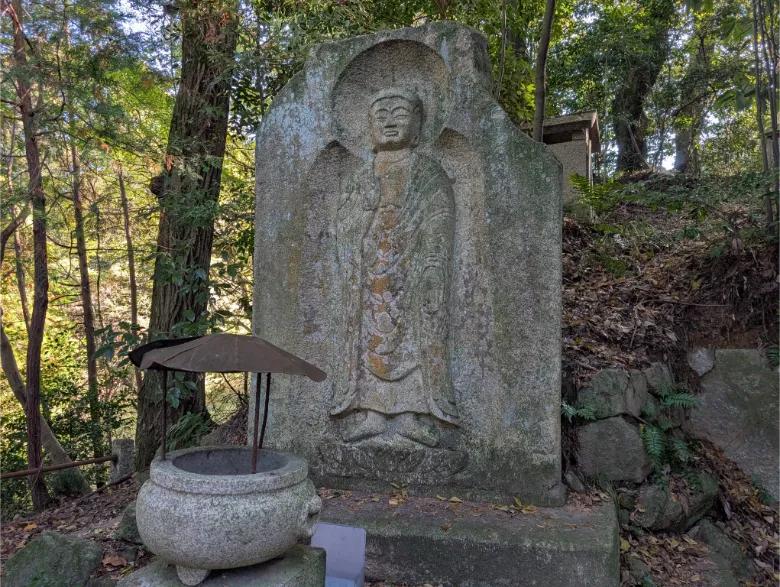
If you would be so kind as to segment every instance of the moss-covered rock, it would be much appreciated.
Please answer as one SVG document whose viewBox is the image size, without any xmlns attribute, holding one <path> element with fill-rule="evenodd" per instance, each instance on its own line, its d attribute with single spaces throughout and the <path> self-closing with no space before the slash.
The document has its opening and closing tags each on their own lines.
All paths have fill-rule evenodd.
<svg viewBox="0 0 780 587">
<path fill-rule="evenodd" d="M 582 389 L 578 395 L 579 405 L 592 407 L 596 418 L 601 419 L 624 414 L 639 416 L 647 395 L 647 386 L 643 374 L 637 372 L 637 384 L 634 386 L 634 377 L 630 377 L 627 371 L 619 369 L 604 369 L 593 377 L 586 388 Z"/>
<path fill-rule="evenodd" d="M 119 540 L 123 540 L 135 544 L 142 544 L 142 540 L 139 533 L 136 521 L 136 502 L 134 501 L 126 506 L 122 518 L 116 531 L 114 537 Z"/>
<path fill-rule="evenodd" d="M 683 496 L 671 494 L 666 487 L 655 484 L 646 486 L 641 489 L 637 499 L 634 518 L 637 524 L 651 531 L 671 531 L 684 532 L 701 519 L 704 515 L 714 504 L 718 489 L 717 482 L 709 475 L 705 473 L 698 473 L 699 488 L 690 495 Z M 686 501 L 684 506 L 682 500 Z"/>
<path fill-rule="evenodd" d="M 44 532 L 11 557 L 6 564 L 2 582 L 3 587 L 79 587 L 88 583 L 91 573 L 102 563 L 103 551 L 99 545 L 87 540 L 53 532 Z"/>
<path fill-rule="evenodd" d="M 719 349 L 714 352 L 714 366 L 701 377 L 700 406 L 691 411 L 691 416 L 684 429 L 686 433 L 692 437 L 712 442 L 721 448 L 748 476 L 757 480 L 776 500 L 780 499 L 780 478 L 778 474 L 779 466 L 780 442 L 777 431 L 777 424 L 780 412 L 780 390 L 778 384 L 778 370 L 770 364 L 760 349 Z"/>
<path fill-rule="evenodd" d="M 651 464 L 647 456 L 637 428 L 619 416 L 590 423 L 579 429 L 580 445 L 578 455 L 578 465 L 580 472 L 589 477 L 602 476 L 610 480 L 627 480 L 641 483 L 651 471 Z"/>
<path fill-rule="evenodd" d="M 694 536 L 709 546 L 712 551 L 719 555 L 725 560 L 736 577 L 747 582 L 752 580 L 755 570 L 752 563 L 744 553 L 738 544 L 732 540 L 721 530 L 709 521 L 705 519 L 700 521 L 695 530 Z"/>
</svg>

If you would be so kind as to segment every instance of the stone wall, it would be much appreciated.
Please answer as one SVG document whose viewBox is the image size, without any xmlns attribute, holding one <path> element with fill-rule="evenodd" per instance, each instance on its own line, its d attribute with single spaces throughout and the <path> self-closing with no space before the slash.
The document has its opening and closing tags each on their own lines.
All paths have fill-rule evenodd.
<svg viewBox="0 0 780 587">
<path fill-rule="evenodd" d="M 673 376 L 668 366 L 657 362 L 644 371 L 615 369 L 605 369 L 596 374 L 585 388 L 577 392 L 577 406 L 592 408 L 596 421 L 585 421 L 578 427 L 579 449 L 577 456 L 578 470 L 584 476 L 593 478 L 600 477 L 616 482 L 623 481 L 642 483 L 653 470 L 640 436 L 639 423 L 644 411 L 657 409 L 659 402 L 654 394 L 661 386 L 673 383 Z M 675 425 L 681 425 L 685 414 L 679 413 Z"/>
<path fill-rule="evenodd" d="M 713 503 L 718 485 L 708 474 L 700 473 L 698 487 L 688 498 L 688 507 L 683 509 L 667 488 L 651 482 L 652 466 L 641 436 L 641 426 L 653 420 L 647 413 L 658 412 L 660 387 L 674 384 L 674 375 L 664 363 L 655 363 L 643 371 L 615 369 L 605 369 L 596 374 L 586 387 L 576 392 L 576 400 L 569 398 L 579 408 L 587 407 L 595 417 L 595 422 L 579 418 L 574 423 L 579 443 L 575 459 L 577 468 L 566 472 L 565 479 L 570 488 L 581 491 L 581 478 L 610 480 L 618 488 L 621 521 L 633 524 L 655 531 L 664 530 L 684 531 L 700 519 Z M 666 433 L 680 439 L 700 439 L 709 441 L 722 449 L 754 482 L 778 500 L 778 368 L 771 365 L 763 351 L 754 349 L 695 349 L 688 354 L 688 364 L 701 378 L 701 392 L 695 395 L 700 405 L 691 409 L 675 408 L 663 415 L 671 427 Z"/>
<path fill-rule="evenodd" d="M 576 457 L 576 470 L 567 471 L 564 478 L 572 491 L 583 491 L 582 477 L 598 484 L 608 480 L 616 488 L 619 519 L 624 527 L 639 527 L 652 531 L 667 531 L 684 532 L 697 523 L 714 504 L 719 485 L 710 475 L 700 472 L 694 474 L 699 478 L 685 498 L 686 506 L 682 506 L 679 498 L 663 483 L 655 483 L 650 476 L 653 467 L 641 435 L 641 427 L 650 423 L 656 424 L 663 418 L 668 429 L 665 433 L 679 438 L 688 415 L 684 409 L 674 408 L 661 412 L 659 408 L 662 397 L 675 382 L 670 368 L 662 363 L 655 363 L 645 370 L 604 369 L 595 375 L 586 387 L 578 391 L 576 403 L 579 408 L 587 407 L 595 417 L 595 421 L 579 420 L 575 430 L 580 441 Z"/>
</svg>

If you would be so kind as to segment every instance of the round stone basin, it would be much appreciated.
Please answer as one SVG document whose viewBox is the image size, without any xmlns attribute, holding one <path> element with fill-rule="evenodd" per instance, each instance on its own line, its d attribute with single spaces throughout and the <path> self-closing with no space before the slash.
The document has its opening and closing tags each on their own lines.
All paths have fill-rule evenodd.
<svg viewBox="0 0 780 587">
<path fill-rule="evenodd" d="M 166 460 L 155 458 L 150 467 L 150 478 L 139 491 L 136 508 L 138 529 L 145 546 L 158 556 L 176 565 L 179 577 L 185 585 L 195 585 L 204 580 L 210 569 L 227 569 L 257 564 L 282 555 L 298 542 L 310 538 L 315 532 L 321 504 L 313 484 L 308 478 L 308 466 L 304 459 L 288 453 L 264 450 L 259 453 L 257 473 L 251 474 L 251 449 L 242 447 L 208 447 L 188 449 L 168 453 Z"/>
</svg>

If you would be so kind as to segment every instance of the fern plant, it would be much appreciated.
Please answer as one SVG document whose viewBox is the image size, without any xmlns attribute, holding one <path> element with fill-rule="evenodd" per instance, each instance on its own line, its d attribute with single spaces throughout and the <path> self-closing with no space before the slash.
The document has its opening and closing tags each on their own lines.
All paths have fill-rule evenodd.
<svg viewBox="0 0 780 587">
<path fill-rule="evenodd" d="M 772 365 L 774 367 L 780 366 L 780 341 L 770 346 L 767 352 L 767 356 L 769 357 L 769 361 Z M 777 321 L 780 322 L 780 300 L 777 304 Z"/>
<path fill-rule="evenodd" d="M 569 422 L 571 422 L 573 418 L 580 418 L 586 420 L 595 420 L 596 418 L 594 408 L 588 405 L 580 406 L 575 406 L 568 404 L 565 400 L 561 400 L 561 412 L 562 416 L 566 417 Z"/>
<path fill-rule="evenodd" d="M 693 408 L 698 407 L 699 400 L 689 392 L 685 386 L 677 384 L 666 383 L 660 385 L 656 390 L 656 395 L 661 399 L 661 411 L 676 407 Z"/>
<path fill-rule="evenodd" d="M 167 434 L 167 449 L 171 451 L 198 445 L 203 435 L 210 431 L 214 425 L 213 421 L 203 414 L 199 412 L 193 413 L 188 412 L 180 418 L 180 420 L 170 428 Z"/>
<path fill-rule="evenodd" d="M 667 470 L 684 470 L 688 465 L 690 458 L 690 451 L 686 441 L 673 435 L 672 431 L 674 424 L 670 411 L 676 408 L 692 409 L 699 405 L 699 400 L 688 391 L 684 386 L 677 384 L 662 384 L 656 390 L 656 394 L 659 398 L 659 410 L 652 407 L 643 408 L 643 413 L 646 419 L 645 423 L 640 427 L 640 433 L 646 453 L 652 464 L 656 474 L 661 474 Z"/>
<path fill-rule="evenodd" d="M 767 356 L 770 363 L 772 367 L 776 367 L 780 366 L 780 345 L 774 344 L 767 348 Z"/>
<path fill-rule="evenodd" d="M 590 207 L 596 214 L 600 214 L 609 210 L 620 202 L 620 194 L 624 186 L 614 179 L 604 182 L 591 184 L 587 177 L 577 174 L 570 174 L 569 179 L 571 184 L 578 196 L 578 201 Z"/>
</svg>

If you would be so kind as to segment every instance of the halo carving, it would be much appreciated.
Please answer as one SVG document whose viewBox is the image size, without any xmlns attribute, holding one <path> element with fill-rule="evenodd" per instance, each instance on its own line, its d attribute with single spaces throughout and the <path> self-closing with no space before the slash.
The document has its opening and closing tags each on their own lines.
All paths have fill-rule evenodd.
<svg viewBox="0 0 780 587">
<path fill-rule="evenodd" d="M 331 107 L 334 115 L 338 140 L 352 152 L 365 158 L 371 150 L 371 138 L 369 115 L 371 102 L 378 92 L 391 87 L 413 92 L 420 98 L 423 109 L 423 118 L 420 145 L 424 147 L 432 144 L 443 130 L 449 118 L 451 102 L 451 91 L 450 76 L 444 61 L 436 52 L 424 44 L 413 41 L 394 40 L 375 45 L 358 55 L 345 67 L 333 90 Z"/>
</svg>

